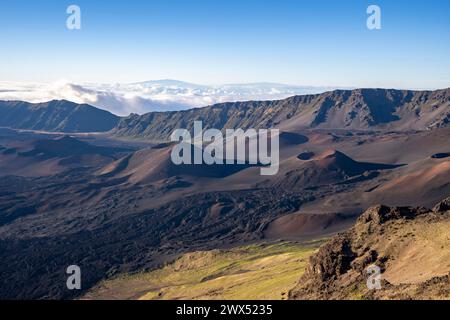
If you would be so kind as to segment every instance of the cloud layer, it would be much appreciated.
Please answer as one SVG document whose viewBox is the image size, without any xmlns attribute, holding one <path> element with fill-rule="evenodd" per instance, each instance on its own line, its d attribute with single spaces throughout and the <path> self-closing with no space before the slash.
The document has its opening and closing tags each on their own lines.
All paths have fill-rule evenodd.
<svg viewBox="0 0 450 320">
<path fill-rule="evenodd" d="M 0 100 L 18 100 L 36 103 L 57 99 L 64 99 L 79 103 L 87 103 L 122 116 L 132 113 L 142 114 L 152 111 L 169 111 L 200 107 L 222 102 L 253 100 L 271 100 L 282 99 L 294 95 L 318 93 L 335 89 L 328 87 L 314 87 L 294 86 L 270 83 L 236 84 L 213 86 L 198 85 L 180 81 L 170 80 L 161 80 L 127 84 L 75 84 L 63 81 L 48 84 L 40 83 L 30 83 L 0 82 Z"/>
</svg>

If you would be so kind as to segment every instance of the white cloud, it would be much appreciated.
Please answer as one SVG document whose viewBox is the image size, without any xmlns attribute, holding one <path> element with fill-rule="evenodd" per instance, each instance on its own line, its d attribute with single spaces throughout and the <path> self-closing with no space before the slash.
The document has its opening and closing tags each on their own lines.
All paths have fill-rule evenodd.
<svg viewBox="0 0 450 320">
<path fill-rule="evenodd" d="M 127 115 L 131 113 L 141 114 L 152 111 L 161 111 L 178 110 L 205 106 L 221 102 L 255 100 L 269 100 L 282 99 L 293 95 L 319 93 L 336 88 L 322 87 L 306 87 L 267 83 L 243 84 L 235 84 L 216 86 L 199 85 L 173 80 L 152 81 L 129 84 L 75 84 L 62 80 L 51 84 L 39 83 L 0 82 L 0 100 L 18 100 L 36 103 L 57 99 L 63 99 L 79 103 L 86 103 L 112 112 L 119 115 Z"/>
</svg>

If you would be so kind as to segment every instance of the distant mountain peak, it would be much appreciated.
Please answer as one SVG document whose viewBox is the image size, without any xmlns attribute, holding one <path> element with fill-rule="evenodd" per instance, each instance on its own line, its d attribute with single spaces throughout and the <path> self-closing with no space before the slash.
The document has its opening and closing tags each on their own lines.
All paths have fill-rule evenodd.
<svg viewBox="0 0 450 320">
<path fill-rule="evenodd" d="M 86 104 L 77 104 L 73 102 L 65 100 L 53 100 L 48 102 L 35 104 L 13 101 L 0 101 L 0 126 L 18 129 L 38 130 L 42 131 L 61 132 L 103 132 L 108 131 L 115 127 L 119 121 L 119 117 L 108 112 Z"/>
<path fill-rule="evenodd" d="M 224 84 L 201 84 L 171 79 L 162 79 L 128 83 L 102 84 L 89 83 L 81 84 L 65 83 L 41 84 L 22 84 L 0 83 L 0 100 L 13 100 L 26 101 L 34 103 L 56 99 L 75 100 L 79 103 L 94 104 L 99 107 L 119 115 L 127 115 L 131 113 L 142 114 L 153 111 L 174 111 L 202 107 L 223 102 L 258 100 L 277 100 L 300 94 L 319 93 L 336 88 L 289 85 L 265 82 L 258 83 Z"/>
</svg>

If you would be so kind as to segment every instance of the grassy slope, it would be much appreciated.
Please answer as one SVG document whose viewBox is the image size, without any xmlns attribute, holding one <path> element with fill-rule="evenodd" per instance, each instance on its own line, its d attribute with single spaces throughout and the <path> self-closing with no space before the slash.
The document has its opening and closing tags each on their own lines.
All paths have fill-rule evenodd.
<svg viewBox="0 0 450 320">
<path fill-rule="evenodd" d="M 149 272 L 123 276 L 100 284 L 86 295 L 85 299 L 283 299 L 290 288 L 294 287 L 303 271 L 310 255 L 316 250 L 320 243 L 320 241 L 308 243 L 285 243 L 252 245 L 225 250 L 217 250 L 189 253 L 161 269 Z"/>
</svg>

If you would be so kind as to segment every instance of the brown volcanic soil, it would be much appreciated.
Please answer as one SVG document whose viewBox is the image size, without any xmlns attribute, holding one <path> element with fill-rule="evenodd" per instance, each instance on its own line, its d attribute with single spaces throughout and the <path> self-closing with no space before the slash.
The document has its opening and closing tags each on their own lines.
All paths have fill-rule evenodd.
<svg viewBox="0 0 450 320">
<path fill-rule="evenodd" d="M 450 197 L 440 203 L 432 210 L 422 208 L 374 206 L 360 216 L 355 226 L 349 230 L 336 236 L 320 248 L 319 252 L 310 258 L 310 264 L 298 284 L 289 294 L 290 299 L 450 299 Z M 371 264 L 381 268 L 381 289 L 377 290 L 369 289 L 366 284 L 368 278 L 367 269 Z"/>
<path fill-rule="evenodd" d="M 109 159 L 107 164 L 93 163 L 94 167 L 79 167 L 77 160 L 64 173 L 32 177 L 1 177 L 0 182 L 0 284 L 0 298 L 72 298 L 81 293 L 67 291 L 65 287 L 65 267 L 78 262 L 84 271 L 83 287 L 87 289 L 99 281 L 117 274 L 154 268 L 180 254 L 193 251 L 214 249 L 224 245 L 238 245 L 263 239 L 269 227 L 276 231 L 274 236 L 282 238 L 285 231 L 288 236 L 301 237 L 311 228 L 319 237 L 341 227 L 341 218 L 352 217 L 383 198 L 394 202 L 399 195 L 394 192 L 402 189 L 377 192 L 379 188 L 405 176 L 449 162 L 449 158 L 432 159 L 432 155 L 450 151 L 449 127 L 428 132 L 404 133 L 362 132 L 315 130 L 295 131 L 296 135 L 284 135 L 281 151 L 280 173 L 272 177 L 261 177 L 258 168 L 241 168 L 234 172 L 212 170 L 215 176 L 200 168 L 172 167 L 168 163 L 170 145 L 161 145 L 151 149 L 143 149 L 120 158 Z M 401 202 L 407 205 L 425 205 L 448 194 L 448 182 L 443 171 L 439 171 L 420 189 L 405 189 Z M 297 183 L 286 178 L 285 174 L 292 171 L 296 173 L 310 169 L 314 174 L 308 183 Z M 14 135 L 3 140 L 0 136 L 1 152 L 13 146 Z M 296 157 L 306 151 L 315 153 L 311 160 L 301 160 Z M 396 165 L 391 168 L 375 168 L 366 164 Z M 39 165 L 39 156 L 35 155 L 25 158 Z M 18 170 L 14 173 L 22 176 L 24 171 Z M 295 221 L 294 226 L 286 228 L 291 221 Z M 337 150 L 325 154 L 325 150 Z"/>
<path fill-rule="evenodd" d="M 268 225 L 264 232 L 264 237 L 268 239 L 291 239 L 315 236 L 320 237 L 337 231 L 341 231 L 349 227 L 354 221 L 351 217 L 345 216 L 338 213 L 328 214 L 314 214 L 298 212 L 281 217 L 275 220 Z"/>
<path fill-rule="evenodd" d="M 130 149 L 110 147 L 95 146 L 65 135 L 54 138 L 45 138 L 22 141 L 10 141 L 7 146 L 0 150 L 0 176 L 11 175 L 16 175 L 26 177 L 43 177 L 61 173 L 77 167 L 90 167 L 97 168 L 105 165 L 114 160 L 121 155 L 131 151 Z"/>
<path fill-rule="evenodd" d="M 422 192 L 422 198 L 424 193 L 432 199 L 437 197 L 441 193 L 443 186 L 447 191 L 450 186 L 450 161 L 446 161 L 440 162 L 436 161 L 430 165 L 422 164 L 411 166 L 417 169 L 409 171 L 403 175 L 388 182 L 380 186 L 375 192 L 375 193 L 381 197 L 387 195 L 400 201 L 409 198 L 415 194 L 419 196 Z M 434 194 L 430 194 L 430 192 L 434 192 Z M 426 190 L 430 190 L 427 193 Z"/>
<path fill-rule="evenodd" d="M 274 177 L 261 177 L 258 167 L 234 166 L 217 167 L 193 166 L 174 166 L 169 159 L 170 143 L 134 152 L 111 152 L 67 139 L 55 140 L 42 133 L 25 136 L 0 130 L 0 299 L 73 298 L 84 293 L 66 290 L 67 265 L 78 264 L 81 268 L 85 291 L 100 281 L 118 274 L 152 269 L 182 253 L 248 243 L 268 237 L 302 237 L 312 232 L 319 237 L 343 226 L 343 222 L 374 203 L 425 206 L 450 194 L 448 157 L 431 157 L 450 152 L 449 89 L 433 91 L 408 91 L 373 89 L 339 90 L 318 95 L 298 96 L 279 101 L 225 103 L 205 108 L 174 112 L 133 115 L 121 119 L 111 133 L 126 139 L 135 138 L 165 142 L 175 128 L 190 128 L 195 120 L 201 119 L 211 128 L 280 128 L 280 173 Z M 324 262 L 325 291 L 306 291 L 311 295 L 334 298 L 337 291 L 327 276 L 337 274 L 338 285 L 356 282 L 366 261 L 385 263 L 385 274 L 394 289 L 382 295 L 429 296 L 445 296 L 445 255 L 440 255 L 448 245 L 448 226 L 437 211 L 409 220 L 411 209 L 386 210 L 407 218 L 377 223 L 364 222 L 352 232 L 364 240 L 362 244 L 352 237 L 337 238 L 330 250 L 323 250 Z M 2 105 L 4 125 L 20 128 L 78 132 L 98 127 L 100 118 L 111 118 L 102 130 L 109 130 L 118 118 L 99 113 L 88 106 L 77 106 L 75 115 L 69 102 L 53 102 L 48 104 L 7 103 Z M 335 252 L 339 260 L 327 259 L 328 252 Z M 369 235 L 361 231 L 367 225 L 373 225 Z M 311 154 L 304 161 L 297 157 L 306 152 Z M 425 259 L 427 269 L 416 272 Z M 359 298 L 372 295 L 355 291 Z M 120 143 L 134 145 L 137 141 Z"/>
</svg>

